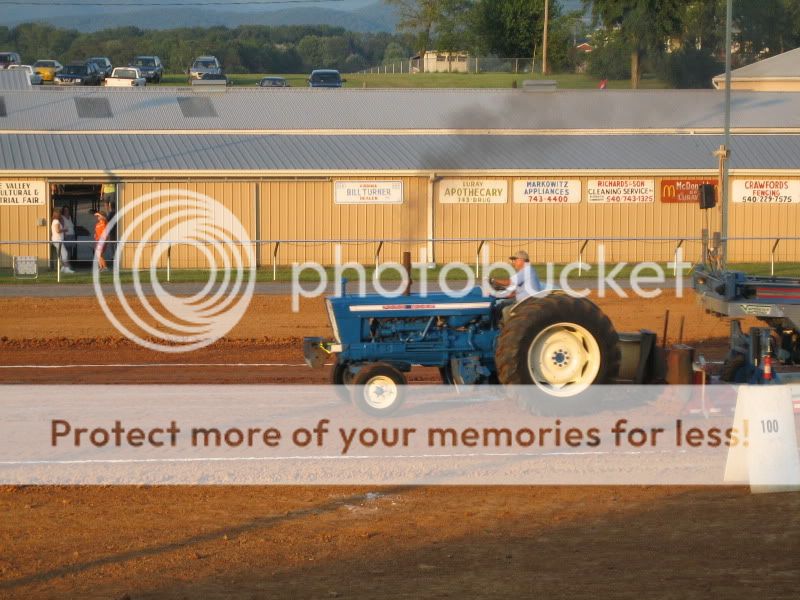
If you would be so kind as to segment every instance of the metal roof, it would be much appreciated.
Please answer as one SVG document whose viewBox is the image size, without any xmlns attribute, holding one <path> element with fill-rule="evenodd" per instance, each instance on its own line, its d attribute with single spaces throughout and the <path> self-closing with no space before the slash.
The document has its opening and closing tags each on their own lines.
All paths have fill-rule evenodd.
<svg viewBox="0 0 800 600">
<path fill-rule="evenodd" d="M 743 78 L 762 78 L 766 79 L 779 78 L 800 78 L 800 47 L 780 54 L 731 71 L 731 75 L 732 79 Z M 714 79 L 724 79 L 724 73 L 715 77 Z"/>
<path fill-rule="evenodd" d="M 15 91 L 30 90 L 32 86 L 31 85 L 29 76 L 27 71 L 22 69 L 4 69 L 0 71 L 0 94 L 6 91 Z"/>
<path fill-rule="evenodd" d="M 178 88 L 147 87 L 138 89 L 70 88 L 47 86 L 41 89 L 2 92 L 8 115 L 0 119 L 0 131 L 173 131 L 188 132 L 303 131 L 401 131 L 405 130 L 478 132 L 501 131 L 645 131 L 684 132 L 722 129 L 724 94 L 715 90 L 566 90 L 551 92 L 533 92 L 520 90 L 406 89 L 270 89 L 266 88 L 230 89 L 215 92 Z M 800 93 L 733 92 L 732 122 L 735 129 L 794 129 L 800 132 Z M 79 114 L 79 106 L 89 98 L 98 98 L 98 106 L 107 102 L 109 116 L 101 118 Z M 186 112 L 186 105 L 203 104 L 204 110 Z"/>
<path fill-rule="evenodd" d="M 614 135 L 610 136 L 540 135 L 402 135 L 380 136 L 363 135 L 119 134 L 108 135 L 80 134 L 54 135 L 0 134 L 0 171 L 104 172 L 110 175 L 123 172 L 154 172 L 265 171 L 265 176 L 270 171 L 343 171 L 554 170 L 653 170 L 666 171 L 716 170 L 718 162 L 711 152 L 723 141 L 719 135 Z M 732 139 L 732 168 L 747 170 L 800 170 L 800 135 L 735 135 Z"/>
</svg>

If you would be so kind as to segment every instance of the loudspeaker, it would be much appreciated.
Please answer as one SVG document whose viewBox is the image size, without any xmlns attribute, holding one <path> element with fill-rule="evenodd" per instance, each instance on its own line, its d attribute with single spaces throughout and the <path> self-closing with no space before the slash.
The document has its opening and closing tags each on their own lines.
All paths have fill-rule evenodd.
<svg viewBox="0 0 800 600">
<path fill-rule="evenodd" d="M 707 209 L 714 208 L 716 204 L 716 192 L 714 184 L 699 184 L 698 191 L 699 207 L 702 209 Z"/>
</svg>

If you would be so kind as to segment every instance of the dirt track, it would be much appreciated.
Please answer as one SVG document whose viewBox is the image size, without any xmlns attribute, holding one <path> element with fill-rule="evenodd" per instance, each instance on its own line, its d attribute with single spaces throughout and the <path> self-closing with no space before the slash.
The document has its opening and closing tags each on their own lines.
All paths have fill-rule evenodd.
<svg viewBox="0 0 800 600">
<path fill-rule="evenodd" d="M 515 597 L 794 598 L 800 582 L 796 559 L 800 546 L 800 494 L 752 496 L 744 489 L 606 488 L 448 488 L 374 489 L 287 487 L 94 488 L 0 487 L 0 597 L 215 598 Z M 244 322 L 225 340 L 192 355 L 166 355 L 143 350 L 121 339 L 99 314 L 93 299 L 0 299 L 0 363 L 7 365 L 77 365 L 62 369 L 3 368 L 0 382 L 101 383 L 293 382 L 326 381 L 326 374 L 298 366 L 89 367 L 84 365 L 162 363 L 261 363 L 300 364 L 299 337 L 328 331 L 322 304 L 308 302 L 299 316 L 289 313 L 287 298 L 258 296 Z M 648 327 L 662 333 L 664 308 L 672 310 L 671 340 L 677 339 L 680 315 L 686 315 L 684 340 L 703 346 L 709 355 L 719 354 L 728 325 L 702 313 L 691 298 L 600 302 L 620 331 Z M 435 374 L 421 370 L 417 378 L 430 381 Z"/>
</svg>

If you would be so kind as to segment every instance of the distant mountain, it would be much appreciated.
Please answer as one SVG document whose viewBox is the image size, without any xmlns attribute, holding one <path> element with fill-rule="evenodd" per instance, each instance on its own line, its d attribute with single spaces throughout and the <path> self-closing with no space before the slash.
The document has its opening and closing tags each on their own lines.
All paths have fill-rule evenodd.
<svg viewBox="0 0 800 600">
<path fill-rule="evenodd" d="M 324 24 L 343 27 L 353 31 L 375 32 L 380 31 L 395 31 L 396 19 L 393 9 L 382 2 L 373 0 L 343 0 L 338 2 L 303 4 L 278 4 L 274 6 L 258 5 L 219 8 L 211 7 L 108 7 L 77 6 L 60 8 L 63 13 L 59 15 L 42 15 L 40 11 L 18 7 L 11 8 L 3 17 L 4 23 L 10 25 L 31 21 L 50 23 L 59 27 L 89 32 L 115 27 L 136 26 L 145 29 L 170 29 L 180 27 L 236 26 L 249 24 L 270 25 L 313 25 Z"/>
</svg>

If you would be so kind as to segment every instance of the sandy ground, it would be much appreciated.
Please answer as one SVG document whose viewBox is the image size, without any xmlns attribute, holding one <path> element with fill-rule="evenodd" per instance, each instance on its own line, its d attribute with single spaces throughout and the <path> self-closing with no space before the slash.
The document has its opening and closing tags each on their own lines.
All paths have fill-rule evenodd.
<svg viewBox="0 0 800 600">
<path fill-rule="evenodd" d="M 411 488 L 279 487 L 18 487 L 0 487 L 0 597 L 17 598 L 395 598 L 609 597 L 614 598 L 792 598 L 800 584 L 796 559 L 800 546 L 800 494 L 751 495 L 742 488 L 415 487 Z M 328 333 L 327 320 L 321 302 L 305 302 L 301 314 L 292 314 L 286 297 L 256 296 L 244 321 L 224 340 L 190 355 L 168 355 L 147 351 L 121 339 L 90 298 L 0 298 L 0 366 L 0 383 L 323 382 L 328 374 L 301 366 L 300 337 Z M 672 312 L 671 341 L 677 341 L 680 317 L 685 316 L 684 340 L 699 346 L 712 357 L 722 352 L 728 324 L 702 313 L 692 298 L 664 297 L 645 301 L 604 300 L 599 302 L 621 332 L 646 327 L 661 333 L 665 308 Z M 74 365 L 63 369 L 30 369 L 26 365 Z M 430 370 L 420 370 L 415 380 L 434 380 Z M 155 367 L 146 363 L 193 363 L 187 366 Z M 236 367 L 234 363 L 259 363 L 263 366 Z"/>
</svg>

